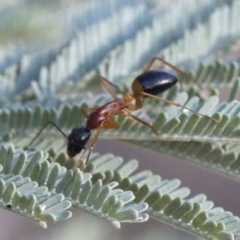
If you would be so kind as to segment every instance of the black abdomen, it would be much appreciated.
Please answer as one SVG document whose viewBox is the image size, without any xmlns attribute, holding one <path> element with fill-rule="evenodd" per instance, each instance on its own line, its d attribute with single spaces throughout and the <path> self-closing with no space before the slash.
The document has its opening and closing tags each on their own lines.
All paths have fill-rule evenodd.
<svg viewBox="0 0 240 240">
<path fill-rule="evenodd" d="M 178 79 L 173 75 L 169 73 L 161 71 L 149 71 L 143 73 L 137 77 L 136 77 L 135 81 L 138 81 L 141 86 L 143 91 L 150 94 L 155 95 L 159 94 L 165 91 L 177 83 Z"/>
</svg>

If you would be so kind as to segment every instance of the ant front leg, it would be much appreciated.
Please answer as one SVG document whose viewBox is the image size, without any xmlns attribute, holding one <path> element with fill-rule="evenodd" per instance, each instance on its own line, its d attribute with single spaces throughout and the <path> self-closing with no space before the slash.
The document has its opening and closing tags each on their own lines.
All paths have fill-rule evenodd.
<svg viewBox="0 0 240 240">
<path fill-rule="evenodd" d="M 84 165 L 85 165 L 84 168 L 85 169 L 89 161 L 90 156 L 93 149 L 97 141 L 101 131 L 102 127 L 98 128 L 95 135 L 93 139 L 88 153 L 87 158 Z"/>
<path fill-rule="evenodd" d="M 88 164 L 91 153 L 92 152 L 94 147 L 95 147 L 97 141 L 100 134 L 101 129 L 103 128 L 107 130 L 112 129 L 117 129 L 119 128 L 119 124 L 112 119 L 106 119 L 97 130 L 95 135 L 92 141 L 90 149 L 88 153 L 84 168 L 84 170 L 87 165 Z"/>
<path fill-rule="evenodd" d="M 80 165 L 81 160 L 84 155 L 86 151 L 85 147 L 84 150 L 80 155 L 78 158 L 76 156 L 71 159 L 73 159 L 75 163 L 74 168 L 75 169 L 79 167 L 80 169 L 80 170 L 84 171 L 85 167 L 85 163 L 83 166 L 83 170 Z"/>
</svg>

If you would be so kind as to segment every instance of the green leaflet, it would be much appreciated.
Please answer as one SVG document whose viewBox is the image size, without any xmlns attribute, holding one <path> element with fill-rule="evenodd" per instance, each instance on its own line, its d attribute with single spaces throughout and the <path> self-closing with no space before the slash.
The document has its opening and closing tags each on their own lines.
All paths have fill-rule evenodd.
<svg viewBox="0 0 240 240">
<path fill-rule="evenodd" d="M 233 239 L 233 233 L 240 230 L 240 220 L 221 208 L 214 208 L 214 204 L 206 199 L 205 195 L 201 194 L 188 198 L 190 191 L 188 188 L 180 187 L 180 182 L 178 179 L 170 180 L 161 180 L 161 177 L 157 175 L 153 175 L 150 171 L 143 171 L 135 174 L 131 171 L 134 160 L 127 163 L 120 168 L 113 155 L 112 157 L 107 154 L 99 157 L 94 156 L 90 162 L 95 166 L 95 171 L 98 171 L 98 165 L 102 172 L 103 171 L 107 172 L 108 168 L 107 164 L 104 165 L 99 162 L 105 163 L 106 159 L 111 163 L 111 157 L 115 165 L 115 171 L 112 163 L 113 176 L 118 176 L 118 181 L 120 181 L 119 187 L 125 190 L 130 190 L 134 192 L 135 196 L 134 202 L 141 203 L 145 202 L 148 203 L 149 207 L 146 211 L 150 216 L 154 218 L 185 230 L 206 239 L 225 239 Z M 120 178 L 121 169 L 129 169 L 129 176 L 127 176 Z M 121 205 L 116 203 L 116 199 L 112 198 L 110 203 L 117 206 Z M 118 193 L 120 191 L 116 189 Z"/>
<path fill-rule="evenodd" d="M 189 189 L 185 188 L 179 188 L 180 184 L 180 180 L 163 180 L 158 176 L 153 174 L 148 170 L 131 175 L 136 168 L 136 160 L 131 161 L 119 167 L 119 162 L 115 160 L 115 156 L 106 154 L 100 157 L 95 156 L 91 161 L 96 171 L 100 168 L 104 173 L 104 168 L 108 170 L 108 165 L 103 163 L 113 161 L 112 166 L 113 176 L 118 176 L 121 188 L 125 189 L 124 191 L 118 188 L 118 183 L 112 180 L 108 183 L 103 185 L 101 180 L 98 180 L 93 184 L 89 173 L 82 173 L 78 169 L 66 171 L 63 167 L 56 179 L 56 174 L 47 174 L 45 181 L 51 183 L 52 189 L 56 189 L 57 192 L 63 194 L 52 194 L 45 186 L 39 187 L 37 182 L 33 182 L 28 178 L 22 178 L 21 175 L 10 175 L 0 175 L 7 180 L 2 180 L 0 190 L 3 202 L 10 204 L 13 210 L 18 208 L 26 212 L 25 216 L 35 221 L 39 218 L 39 222 L 43 227 L 47 221 L 58 221 L 69 215 L 59 212 L 59 209 L 65 210 L 69 208 L 71 201 L 74 207 L 80 208 L 113 223 L 113 225 L 119 227 L 121 222 L 147 221 L 148 215 L 160 220 L 182 228 L 195 234 L 210 239 L 212 235 L 220 239 L 224 236 L 230 236 L 232 232 L 240 228 L 240 223 L 235 217 L 219 208 L 212 208 L 213 204 L 207 201 L 205 195 L 198 195 L 189 199 L 185 198 L 190 194 Z M 13 160 L 15 155 L 20 156 L 19 151 L 20 149 L 15 152 L 12 146 L 8 151 L 3 146 L 0 151 L 1 157 L 5 153 L 11 151 Z M 49 164 L 48 171 L 55 171 L 57 164 Z M 38 155 L 28 152 L 24 153 L 31 156 L 34 161 Z M 35 161 L 35 165 L 39 162 L 45 162 L 42 154 L 39 161 Z M 36 205 L 39 197 L 41 205 Z M 33 163 L 26 164 L 25 168 L 29 169 L 28 165 Z M 228 228 L 219 228 L 224 225 Z M 125 179 L 130 179 L 126 183 Z M 28 216 L 34 213 L 34 216 Z M 24 213 L 16 211 L 20 214 Z"/>
<path fill-rule="evenodd" d="M 222 103 L 217 106 L 218 99 L 215 95 L 203 103 L 195 104 L 194 110 L 205 115 L 213 115 L 211 116 L 220 122 L 217 123 L 210 119 L 193 114 L 174 106 L 166 106 L 155 112 L 155 121 L 154 125 L 159 134 L 159 140 L 173 140 L 188 141 L 192 139 L 196 141 L 220 141 L 224 142 L 229 140 L 234 141 L 239 141 L 239 125 L 240 127 L 239 112 L 240 106 L 239 102 L 235 100 L 229 103 Z M 25 127 L 18 126 L 18 118 L 24 118 L 23 114 L 15 115 L 15 111 L 10 111 L 6 120 L 5 124 L 9 124 L 8 128 L 13 128 L 17 130 L 13 137 L 13 141 L 17 143 L 17 137 L 22 135 L 22 131 L 25 130 L 25 138 L 19 145 L 28 145 L 30 141 L 33 137 L 31 128 L 41 128 L 46 122 L 44 115 L 47 111 L 49 114 L 52 110 L 45 109 L 38 106 L 31 112 L 31 116 L 27 115 L 25 117 L 32 118 L 32 125 Z M 106 131 L 102 131 L 101 137 L 110 138 L 116 138 L 124 140 L 136 139 L 136 134 L 139 140 L 158 140 L 154 134 L 150 133 L 148 129 L 140 125 L 129 120 L 125 118 L 119 118 L 119 124 L 124 127 L 118 130 Z M 84 125 L 84 118 L 80 112 L 83 106 L 70 106 L 66 105 L 57 111 L 59 113 L 53 117 L 49 117 L 48 119 L 56 122 L 61 128 L 69 130 L 74 127 Z M 55 128 L 54 130 L 59 138 L 64 138 Z M 192 98 L 186 102 L 186 107 L 196 98 Z M 15 123 L 9 122 L 11 118 L 17 119 Z M 4 112 L 0 113 L 0 118 L 3 118 Z M 41 139 L 46 133 L 46 129 L 40 138 Z M 162 123 L 162 114 L 164 114 L 164 120 Z M 25 110 L 19 110 L 22 114 Z M 152 109 L 149 109 L 149 113 L 151 114 Z M 40 141 L 39 138 L 34 144 Z M 39 119 L 36 123 L 34 119 Z M 50 124 L 48 128 L 53 128 Z M 141 134 L 136 133 L 141 130 Z M 70 119 L 74 119 L 74 121 L 69 121 Z M 64 118 L 64 116 L 68 116 L 68 118 Z"/>
<path fill-rule="evenodd" d="M 145 141 L 141 141 L 141 146 L 158 151 L 158 152 L 165 153 L 181 158 L 185 160 L 199 165 L 209 170 L 211 170 L 217 173 L 220 173 L 235 180 L 239 181 L 240 157 L 238 152 L 236 151 L 225 150 L 223 147 L 217 147 L 211 143 L 204 143 L 192 141 L 191 143 L 183 142 L 175 142 L 177 141 L 159 143 L 154 141 L 149 142 Z M 135 143 L 139 145 L 136 141 Z"/>
<path fill-rule="evenodd" d="M 49 193 L 46 187 L 39 187 L 37 183 L 30 180 L 30 178 L 24 178 L 20 175 L 15 175 L 15 177 L 9 178 L 7 177 L 10 175 L 1 174 L 0 177 L 0 188 L 1 193 L 0 206 L 11 211 L 27 218 L 37 223 L 43 227 L 47 227 L 47 222 L 53 222 L 65 220 L 71 217 L 71 212 L 66 210 L 71 207 L 71 202 L 65 199 L 62 195 L 53 193 Z M 55 203 L 55 207 L 54 209 L 50 207 L 52 203 L 50 201 Z M 8 181 L 4 179 L 8 178 Z"/>
<path fill-rule="evenodd" d="M 131 201 L 136 197 L 131 191 L 125 191 L 121 190 L 117 191 L 112 188 L 118 187 L 118 183 L 113 181 L 108 183 L 107 185 L 103 185 L 101 180 L 97 180 L 95 183 L 91 181 L 92 175 L 89 173 L 82 173 L 79 169 L 71 170 L 59 166 L 58 163 L 48 163 L 46 159 L 46 155 L 42 152 L 24 151 L 19 148 L 15 150 L 12 146 L 6 147 L 3 145 L 0 149 L 0 162 L 5 163 L 8 159 L 8 163 L 3 168 L 0 177 L 3 181 L 0 184 L 0 189 L 1 197 L 3 202 L 2 206 L 6 208 L 6 204 L 13 206 L 13 212 L 16 208 L 17 213 L 39 223 L 42 226 L 46 227 L 46 222 L 51 221 L 58 221 L 66 219 L 71 216 L 71 212 L 65 212 L 71 205 L 100 217 L 112 223 L 114 226 L 119 227 L 121 222 L 142 222 L 148 220 L 148 215 L 142 212 L 148 208 L 147 203 L 142 203 L 136 204 Z M 127 165 L 122 168 L 122 176 L 126 176 L 132 171 L 128 172 L 131 165 Z M 14 165 L 19 167 L 17 168 L 18 175 L 14 175 L 13 171 L 17 171 Z M 24 155 L 25 162 L 22 160 Z M 115 168 L 117 162 L 115 160 Z M 37 204 L 39 202 L 42 204 Z"/>
<path fill-rule="evenodd" d="M 149 216 L 182 229 L 206 239 L 233 239 L 235 233 L 239 231 L 239 219 L 220 208 L 214 208 L 212 202 L 207 201 L 203 194 L 188 199 L 189 188 L 180 187 L 179 179 L 165 180 L 147 170 L 135 173 L 138 167 L 138 160 L 131 160 L 124 164 L 122 157 L 116 157 L 111 154 L 101 155 L 93 154 L 84 174 L 78 169 L 73 169 L 74 161 L 66 156 L 63 135 L 50 125 L 30 147 L 29 142 L 47 121 L 52 120 L 68 135 L 72 128 L 85 125 L 85 120 L 81 112 L 81 108 L 100 106 L 113 99 L 107 94 L 98 95 L 99 73 L 114 83 L 120 83 L 119 88 L 130 92 L 132 80 L 142 71 L 148 60 L 155 55 L 162 57 L 179 67 L 191 72 L 198 83 L 209 90 L 211 97 L 202 99 L 197 96 L 205 95 L 186 77 L 181 77 L 177 86 L 160 96 L 206 115 L 210 115 L 221 122 L 217 124 L 208 118 L 201 117 L 186 110 L 149 99 L 144 99 L 143 109 L 135 113 L 140 118 L 152 123 L 160 135 L 158 139 L 149 129 L 119 115 L 117 120 L 122 128 L 116 131 L 102 131 L 100 137 L 121 140 L 181 158 L 230 177 L 239 181 L 240 157 L 239 143 L 240 131 L 240 106 L 237 99 L 239 84 L 239 69 L 237 61 L 231 61 L 230 55 L 234 41 L 239 34 L 239 3 L 235 1 L 184 1 L 165 10 L 156 17 L 150 15 L 153 11 L 141 3 L 135 3 L 131 1 L 111 1 L 114 12 L 108 11 L 96 3 L 89 2 L 89 12 L 83 7 L 84 18 L 81 11 L 74 13 L 68 8 L 59 11 L 58 17 L 66 19 L 77 19 L 72 26 L 71 20 L 67 24 L 69 32 L 63 32 L 64 40 L 60 35 L 57 41 L 59 46 L 49 47 L 45 43 L 36 50 L 31 42 L 32 49 L 1 47 L 0 76 L 1 81 L 0 98 L 0 136 L 1 140 L 0 159 L 0 206 L 26 217 L 45 227 L 47 222 L 54 222 L 69 218 L 71 214 L 68 210 L 71 205 L 108 221 L 119 229 L 121 222 L 145 222 Z M 227 101 L 218 103 L 217 88 L 227 88 L 231 91 Z M 86 23 L 85 30 L 78 26 L 78 22 Z M 99 12 L 89 21 L 88 16 L 92 17 L 91 11 Z M 157 63 L 152 67 L 157 70 L 161 64 Z M 216 57 L 230 62 L 215 61 Z M 85 164 L 81 160 L 80 167 Z M 71 33 L 74 28 L 74 37 Z"/>
</svg>

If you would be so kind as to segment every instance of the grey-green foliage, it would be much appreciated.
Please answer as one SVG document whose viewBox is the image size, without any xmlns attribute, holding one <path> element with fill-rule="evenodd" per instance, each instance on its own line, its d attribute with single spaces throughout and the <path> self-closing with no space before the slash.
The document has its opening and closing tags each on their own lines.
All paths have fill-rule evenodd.
<svg viewBox="0 0 240 240">
<path fill-rule="evenodd" d="M 135 196 L 134 202 L 139 204 L 139 203 L 143 202 L 147 203 L 149 207 L 146 211 L 151 217 L 180 228 L 206 239 L 234 239 L 234 233 L 239 231 L 240 226 L 240 222 L 239 218 L 232 215 L 232 213 L 225 211 L 221 208 L 214 208 L 213 202 L 207 200 L 206 196 L 203 193 L 190 198 L 188 198 L 190 191 L 187 187 L 180 187 L 181 182 L 177 179 L 169 180 L 162 180 L 159 175 L 154 175 L 151 171 L 147 170 L 135 173 L 139 163 L 135 160 L 132 160 L 124 164 L 122 159 L 109 154 L 101 156 L 97 155 L 93 156 L 89 165 L 87 171 L 91 169 L 97 172 L 93 177 L 94 181 L 98 181 L 97 179 L 101 178 L 106 185 L 109 182 L 116 181 L 120 183 L 118 187 L 126 191 L 132 191 Z"/>
<path fill-rule="evenodd" d="M 239 110 L 240 106 L 238 101 L 234 100 L 228 103 L 227 102 L 217 105 L 218 98 L 214 95 L 203 104 L 202 104 L 197 97 L 193 97 L 188 100 L 186 93 L 181 93 L 173 100 L 203 114 L 211 115 L 219 121 L 219 124 L 211 119 L 202 117 L 195 114 L 185 112 L 180 108 L 173 106 L 166 105 L 158 108 L 158 101 L 146 103 L 146 107 L 150 116 L 156 119 L 153 125 L 160 135 L 158 137 L 145 127 L 131 121 L 124 117 L 117 118 L 122 128 L 115 131 L 103 131 L 101 135 L 108 139 L 116 138 L 128 141 L 147 148 L 155 149 L 159 151 L 177 156 L 204 166 L 213 170 L 227 175 L 239 180 L 238 166 L 239 152 L 225 149 L 231 139 L 231 144 L 239 141 L 239 129 L 240 125 Z M 34 109 L 22 108 L 14 110 L 5 110 L 0 113 L 0 118 L 4 128 L 2 136 L 5 140 L 10 140 L 15 144 L 23 147 L 27 145 L 33 137 L 35 133 L 34 129 L 40 128 L 49 120 L 56 122 L 67 134 L 72 127 L 84 125 L 84 116 L 78 113 L 87 105 L 83 103 L 79 105 L 63 105 L 58 109 L 45 109 L 37 105 Z M 52 128 L 51 132 L 44 132 L 38 139 L 36 144 L 40 143 L 39 147 L 48 150 L 51 148 L 58 152 L 61 147 L 57 147 L 61 142 L 62 135 Z M 106 98 L 98 98 L 96 102 L 106 101 Z M 9 135 L 8 129 L 14 129 L 13 133 Z M 218 147 L 214 146 L 216 141 L 221 145 Z M 41 139 L 45 139 L 45 143 L 41 143 Z M 54 143 L 50 144 L 52 142 L 51 138 L 55 139 Z M 221 147 L 224 143 L 225 148 Z"/>
<path fill-rule="evenodd" d="M 43 227 L 47 227 L 47 222 L 54 222 L 58 221 L 65 220 L 71 217 L 71 212 L 66 210 L 72 206 L 70 201 L 65 198 L 62 194 L 55 193 L 53 192 L 49 192 L 47 186 L 41 186 L 35 181 L 31 178 L 27 176 L 27 170 L 22 174 L 18 172 L 22 168 L 23 162 L 23 155 L 19 157 L 19 161 L 17 161 L 13 169 L 11 170 L 11 165 L 12 161 L 13 153 L 11 148 L 7 149 L 1 148 L 1 163 L 5 166 L 1 168 L 0 179 L 1 177 L 0 184 L 0 204 L 3 209 L 7 209 L 11 211 L 27 218 L 31 220 L 36 222 Z"/>
<path fill-rule="evenodd" d="M 239 21 L 239 16 L 237 13 L 240 7 L 238 1 L 233 1 L 233 3 L 229 5 L 223 1 L 223 4 L 220 4 L 219 7 L 215 7 L 213 12 L 207 16 L 196 18 L 196 23 L 194 28 L 181 28 L 184 21 L 181 17 L 186 17 L 181 14 L 174 19 L 170 21 L 171 15 L 169 12 L 160 19 L 156 19 L 158 24 L 154 22 L 151 28 L 144 28 L 133 38 L 110 52 L 108 60 L 103 60 L 100 66 L 101 74 L 116 82 L 122 79 L 126 74 L 130 74 L 135 70 L 139 70 L 147 61 L 142 62 L 142 59 L 149 59 L 156 55 L 160 56 L 177 65 L 186 65 L 187 70 L 197 67 L 200 62 L 203 61 L 209 63 L 211 59 L 212 61 L 215 60 L 217 54 L 232 43 L 239 35 L 239 29 L 237 24 Z M 226 19 L 221 27 L 217 28 L 216 27 L 223 17 Z M 190 14 L 200 14 L 195 12 L 190 3 L 189 2 Z M 178 31 L 170 24 L 176 19 L 175 28 L 177 25 Z M 178 36 L 173 35 L 180 32 L 184 29 L 184 31 Z M 166 40 L 172 43 L 170 44 L 164 44 Z M 161 21 L 166 22 L 167 23 L 161 25 Z M 201 7 L 199 6 L 199 12 L 201 12 Z M 161 36 L 159 30 L 163 32 Z M 208 6 L 204 6 L 205 10 Z M 204 22 L 200 20 L 204 18 Z M 207 14 L 206 12 L 202 14 Z"/>
<path fill-rule="evenodd" d="M 113 81 L 119 80 L 133 71 L 142 67 L 146 63 L 144 59 L 148 59 L 157 54 L 160 54 L 170 61 L 176 64 L 186 60 L 186 54 L 181 54 L 182 59 L 176 61 L 175 58 L 182 49 L 182 45 L 188 45 L 188 35 L 191 35 L 191 42 L 193 43 L 202 38 L 194 33 L 194 29 L 201 28 L 202 23 L 206 28 L 205 32 L 212 31 L 218 18 L 225 14 L 232 15 L 234 17 L 228 21 L 224 31 L 219 31 L 217 37 L 222 39 L 229 38 L 230 32 L 238 33 L 238 3 L 235 1 L 221 1 L 223 3 L 203 1 L 191 1 L 193 2 L 184 1 L 172 7 L 169 11 L 154 18 L 150 21 L 149 11 L 143 6 L 130 1 L 121 1 L 121 3 L 114 3 L 118 11 L 113 15 L 105 10 L 100 10 L 98 16 L 94 16 L 95 23 L 90 25 L 88 31 L 83 31 L 81 27 L 75 37 L 70 41 L 68 46 L 63 49 L 60 46 L 57 52 L 61 52 L 56 56 L 55 51 L 47 51 L 43 57 L 38 54 L 30 54 L 23 57 L 17 62 L 4 69 L 5 74 L 1 75 L 3 100 L 5 95 L 11 98 L 16 97 L 17 92 L 21 87 L 21 92 L 31 81 L 31 87 L 38 100 L 54 95 L 62 85 L 68 85 L 70 80 L 74 81 L 85 74 L 89 74 L 89 70 L 95 71 L 99 67 L 102 73 Z M 174 45 L 179 38 L 183 43 L 178 48 L 178 50 L 174 49 L 166 50 L 166 47 Z M 215 44 L 211 37 L 204 41 L 204 49 L 209 49 L 209 44 Z M 116 28 L 110 24 L 117 22 L 123 23 L 122 28 Z M 193 51 L 186 50 L 186 52 L 193 54 L 197 49 L 202 49 L 191 44 Z M 88 17 L 92 15 L 87 13 L 84 17 L 84 21 L 89 22 Z M 47 64 L 43 63 L 39 64 L 39 58 L 46 59 Z M 53 54 L 56 60 L 49 62 L 47 61 Z M 69 18 L 75 17 L 81 18 L 69 12 Z M 104 25 L 112 31 L 105 31 Z M 92 4 L 93 8 L 97 8 L 97 4 Z M 21 86 L 17 83 L 20 79 L 22 83 Z M 109 69 L 104 70 L 105 63 Z M 176 54 L 173 56 L 167 56 L 172 53 Z M 98 8 L 103 7 L 100 2 Z M 231 24 L 230 31 L 227 24 Z M 89 6 L 84 6 L 90 11 Z M 196 16 L 193 22 L 192 16 Z M 221 40 L 220 46 L 224 46 Z M 145 16 L 143 21 L 141 16 Z M 109 57 L 111 61 L 106 61 Z M 170 17 L 174 14 L 175 18 Z M 33 73 L 36 79 L 33 79 Z M 83 86 L 84 82 L 79 84 Z M 100 66 L 96 66 L 101 62 Z M 188 22 L 191 22 L 188 27 Z"/>
<path fill-rule="evenodd" d="M 114 226 L 119 227 L 121 222 L 142 222 L 148 220 L 148 215 L 142 212 L 146 210 L 148 206 L 146 203 L 132 204 L 135 197 L 131 191 L 113 190 L 118 186 L 117 182 L 113 181 L 103 185 L 101 178 L 94 182 L 90 173 L 83 173 L 78 168 L 74 170 L 68 170 L 57 163 L 49 163 L 47 160 L 48 155 L 40 151 L 24 151 L 18 148 L 16 149 L 3 143 L 0 150 L 0 163 L 2 167 L 0 175 L 1 181 L 1 199 L 2 197 L 1 207 L 10 209 L 19 214 L 37 222 L 41 225 L 45 227 L 47 222 L 51 221 L 53 222 L 67 219 L 71 216 L 71 212 L 67 211 L 72 205 L 77 208 L 81 209 L 100 217 L 112 223 Z"/>
<path fill-rule="evenodd" d="M 26 86 L 30 84 L 31 88 L 34 92 L 39 101 L 58 91 L 62 84 L 67 84 L 71 80 L 75 80 L 95 67 L 109 51 L 118 45 L 118 44 L 134 35 L 137 30 L 136 23 L 138 23 L 138 27 L 143 27 L 149 24 L 150 18 L 147 10 L 143 4 L 132 5 L 131 1 L 122 1 L 114 5 L 119 9 L 115 13 L 108 7 L 102 9 L 94 19 L 93 23 L 89 25 L 87 31 L 84 26 L 80 26 L 77 32 L 73 29 L 75 33 L 66 46 L 66 39 L 62 40 L 61 44 L 57 45 L 56 49 L 49 49 L 45 47 L 41 53 L 36 53 L 23 56 L 20 61 L 8 66 L 4 70 L 4 74 L 0 75 L 2 86 L 2 100 L 6 100 L 4 96 L 13 99 L 21 91 L 25 90 Z M 98 5 L 99 9 L 103 3 L 87 3 L 84 7 L 80 6 L 78 11 L 84 15 L 84 22 L 92 21 L 91 17 L 91 13 Z M 74 18 L 79 18 L 78 13 L 70 11 L 68 13 L 64 10 L 59 12 L 58 17 L 58 23 L 66 14 L 69 19 Z M 71 25 L 67 21 L 69 33 L 71 28 L 75 28 L 75 22 Z M 140 21 L 142 15 L 145 15 L 145 21 Z M 49 20 L 47 19 L 43 22 L 47 25 Z M 11 49 L 10 53 L 6 53 L 6 56 L 16 49 Z M 19 81 L 24 82 L 24 84 L 18 84 Z M 54 60 L 49 61 L 54 55 Z M 57 14 L 53 14 L 52 19 Z M 105 44 L 107 40 L 109 44 Z M 89 44 L 90 39 L 91 43 Z"/>
<path fill-rule="evenodd" d="M 239 143 L 240 129 L 239 102 L 235 99 L 238 93 L 239 83 L 239 68 L 236 62 L 226 63 L 215 60 L 216 56 L 224 56 L 239 35 L 239 2 L 230 0 L 218 1 L 183 1 L 157 17 L 151 17 L 147 8 L 137 2 L 127 0 L 116 3 L 116 11 L 105 15 L 110 4 L 106 3 L 106 9 L 102 9 L 86 30 L 81 26 L 74 37 L 63 47 L 59 45 L 52 61 L 38 62 L 39 54 L 29 54 L 19 58 L 15 55 L 11 65 L 0 62 L 2 68 L 0 96 L 0 135 L 1 139 L 0 160 L 0 188 L 1 192 L 0 207 L 17 213 L 39 223 L 45 227 L 47 222 L 65 220 L 71 216 L 69 210 L 70 206 L 85 211 L 112 223 L 115 227 L 120 227 L 120 222 L 145 222 L 149 216 L 206 239 L 233 239 L 240 228 L 239 218 L 220 208 L 215 208 L 203 193 L 189 198 L 190 190 L 180 186 L 179 179 L 163 180 L 148 170 L 137 172 L 138 160 L 131 160 L 124 164 L 122 159 L 111 154 L 99 155 L 93 153 L 84 174 L 79 168 L 74 168 L 75 162 L 66 155 L 63 136 L 52 126 L 47 128 L 31 147 L 39 150 L 29 149 L 29 143 L 40 128 L 49 120 L 56 122 L 67 135 L 73 127 L 85 125 L 85 121 L 81 112 L 82 108 L 102 105 L 112 99 L 105 94 L 98 94 L 97 84 L 99 73 L 118 84 L 122 83 L 119 88 L 129 92 L 132 81 L 151 57 L 158 55 L 192 73 L 196 81 L 205 88 L 228 88 L 231 92 L 227 101 L 219 103 L 216 89 L 210 89 L 210 97 L 203 98 L 201 93 L 187 77 L 180 78 L 181 86 L 172 88 L 160 97 L 171 100 L 200 113 L 214 118 L 202 117 L 187 110 L 151 99 L 144 99 L 144 108 L 134 114 L 143 119 L 150 119 L 159 136 L 154 135 L 149 129 L 122 116 L 118 116 L 117 120 L 122 128 L 112 131 L 102 131 L 100 137 L 123 140 L 145 148 L 172 155 L 239 181 L 240 157 Z M 87 16 L 91 15 L 91 7 L 95 10 L 104 6 L 104 2 L 91 4 Z M 116 22 L 121 22 L 122 29 L 130 28 L 129 33 L 122 30 Z M 43 56 L 48 60 L 49 52 L 42 52 Z M 80 169 L 84 166 L 84 161 L 79 162 Z M 69 16 L 74 18 L 75 14 L 70 11 Z M 9 56 L 6 50 L 3 55 Z M 17 85 L 21 80 L 21 88 Z M 228 20 L 222 22 L 223 17 Z"/>
<path fill-rule="evenodd" d="M 0 150 L 1 170 L 1 206 L 37 222 L 41 225 L 45 227 L 47 221 L 57 221 L 69 218 L 72 214 L 67 210 L 72 205 L 83 210 L 109 221 L 116 227 L 120 227 L 120 222 L 139 222 L 146 221 L 149 215 L 155 218 L 186 230 L 192 233 L 203 237 L 206 239 L 233 239 L 233 233 L 240 229 L 240 221 L 229 212 L 224 211 L 222 208 L 213 208 L 213 203 L 208 201 L 205 195 L 199 195 L 187 199 L 190 192 L 189 188 L 181 187 L 179 179 L 167 180 L 161 180 L 160 176 L 154 175 L 148 170 L 133 174 L 138 167 L 138 163 L 135 159 L 123 165 L 122 159 L 109 154 L 101 156 L 93 155 L 91 162 L 92 168 L 97 173 L 92 177 L 90 173 L 83 173 L 78 169 L 72 170 L 68 170 L 56 163 L 49 163 L 46 159 L 47 155 L 45 155 L 41 152 L 29 151 L 25 151 L 3 144 Z"/>
</svg>

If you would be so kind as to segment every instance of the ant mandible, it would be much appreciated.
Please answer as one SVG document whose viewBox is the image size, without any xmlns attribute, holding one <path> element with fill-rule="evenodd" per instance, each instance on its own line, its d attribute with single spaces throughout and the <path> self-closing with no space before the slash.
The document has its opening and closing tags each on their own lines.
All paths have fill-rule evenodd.
<svg viewBox="0 0 240 240">
<path fill-rule="evenodd" d="M 118 89 L 116 85 L 112 83 L 100 75 L 100 80 L 105 89 L 110 93 L 114 100 L 109 102 L 102 106 L 93 108 L 81 109 L 86 119 L 86 126 L 72 129 L 72 131 L 68 137 L 53 121 L 48 121 L 32 140 L 29 145 L 31 145 L 49 123 L 52 123 L 62 134 L 68 140 L 67 151 L 68 156 L 76 161 L 76 166 L 79 166 L 75 158 L 77 154 L 81 153 L 82 150 L 85 150 L 85 146 L 91 135 L 91 130 L 97 129 L 93 139 L 84 165 L 87 166 L 91 153 L 98 139 L 101 129 L 117 129 L 121 126 L 113 119 L 117 115 L 121 114 L 133 120 L 150 128 L 153 133 L 158 136 L 157 131 L 149 124 L 136 116 L 131 114 L 131 112 L 142 108 L 142 98 L 146 97 L 150 97 L 181 108 L 186 109 L 200 116 L 208 118 L 216 122 L 219 121 L 207 115 L 203 115 L 177 103 L 162 98 L 156 95 L 165 91 L 177 83 L 178 79 L 173 75 L 167 72 L 154 70 L 150 70 L 154 62 L 158 60 L 162 62 L 176 71 L 181 74 L 187 75 L 184 71 L 164 60 L 157 57 L 153 57 L 146 66 L 143 73 L 135 78 L 132 84 L 133 94 L 125 93 L 123 99 L 119 99 L 116 94 L 112 91 L 110 85 Z"/>
</svg>

